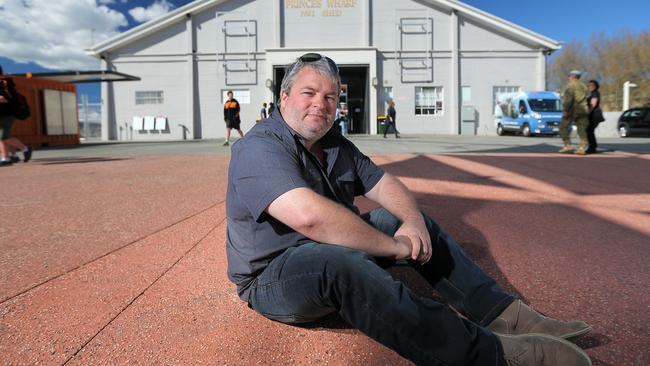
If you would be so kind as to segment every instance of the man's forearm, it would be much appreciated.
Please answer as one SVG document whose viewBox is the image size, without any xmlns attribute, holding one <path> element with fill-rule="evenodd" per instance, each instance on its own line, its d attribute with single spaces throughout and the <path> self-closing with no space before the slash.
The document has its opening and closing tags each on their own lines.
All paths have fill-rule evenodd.
<svg viewBox="0 0 650 366">
<path fill-rule="evenodd" d="M 373 256 L 384 257 L 391 257 L 395 256 L 395 240 L 369 225 L 358 216 L 343 206 L 323 197 L 322 209 L 313 224 L 304 228 L 303 234 L 316 241 L 324 243 L 337 244 L 366 252 Z"/>
<path fill-rule="evenodd" d="M 366 196 L 368 198 L 376 202 L 389 211 L 403 222 L 413 219 L 421 219 L 422 217 L 414 197 L 405 185 L 395 177 L 387 173 L 381 179 L 377 184 Z"/>
<path fill-rule="evenodd" d="M 340 245 L 363 251 L 373 256 L 384 257 L 396 257 L 404 249 L 397 244 L 395 239 L 386 235 L 369 225 L 353 212 L 341 205 L 308 189 L 297 189 L 282 196 L 269 206 L 268 211 L 274 217 L 311 239 L 318 242 Z"/>
</svg>

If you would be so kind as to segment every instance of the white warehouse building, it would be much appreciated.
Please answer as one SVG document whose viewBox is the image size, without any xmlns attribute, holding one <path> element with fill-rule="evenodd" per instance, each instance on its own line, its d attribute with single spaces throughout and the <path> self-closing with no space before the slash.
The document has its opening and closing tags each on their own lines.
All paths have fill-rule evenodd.
<svg viewBox="0 0 650 366">
<path fill-rule="evenodd" d="M 102 140 L 144 140 L 210 139 L 224 137 L 223 106 L 226 90 L 233 90 L 241 106 L 242 129 L 247 132 L 255 123 L 263 103 L 277 100 L 285 66 L 304 53 L 317 52 L 331 57 L 339 66 L 349 111 L 351 133 L 376 134 L 378 128 L 377 117 L 384 114 L 390 98 L 396 102 L 398 128 L 401 133 L 494 135 L 494 103 L 496 93 L 545 89 L 547 55 L 561 47 L 559 42 L 458 1 L 450 0 L 197 0 L 92 47 L 88 53 L 102 59 L 102 68 L 139 77 L 139 81 L 102 83 Z"/>
</svg>

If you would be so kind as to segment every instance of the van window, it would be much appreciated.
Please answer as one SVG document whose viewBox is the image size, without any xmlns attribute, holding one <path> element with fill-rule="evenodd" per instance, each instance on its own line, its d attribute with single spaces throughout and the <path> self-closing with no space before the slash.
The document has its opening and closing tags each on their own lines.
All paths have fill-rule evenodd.
<svg viewBox="0 0 650 366">
<path fill-rule="evenodd" d="M 560 100 L 556 99 L 528 99 L 528 103 L 530 107 L 533 111 L 540 112 L 562 112 L 562 105 Z"/>
<path fill-rule="evenodd" d="M 524 114 L 528 113 L 527 108 L 524 101 L 522 99 L 519 103 L 519 113 L 520 115 L 524 115 Z"/>
</svg>

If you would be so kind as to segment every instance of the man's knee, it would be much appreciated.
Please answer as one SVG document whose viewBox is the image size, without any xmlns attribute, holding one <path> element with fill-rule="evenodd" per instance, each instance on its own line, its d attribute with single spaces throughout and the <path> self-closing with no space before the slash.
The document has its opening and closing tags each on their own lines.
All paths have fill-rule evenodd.
<svg viewBox="0 0 650 366">
<path fill-rule="evenodd" d="M 349 268 L 355 268 L 359 266 L 359 264 L 368 261 L 372 261 L 372 257 L 365 252 L 334 244 L 316 244 L 314 247 L 314 253 L 322 264 L 327 267 L 333 267 L 339 269 L 347 270 Z"/>
<path fill-rule="evenodd" d="M 393 236 L 401 224 L 400 220 L 390 212 L 384 208 L 377 208 L 362 216 L 367 222 L 378 230 L 389 236 Z"/>
</svg>

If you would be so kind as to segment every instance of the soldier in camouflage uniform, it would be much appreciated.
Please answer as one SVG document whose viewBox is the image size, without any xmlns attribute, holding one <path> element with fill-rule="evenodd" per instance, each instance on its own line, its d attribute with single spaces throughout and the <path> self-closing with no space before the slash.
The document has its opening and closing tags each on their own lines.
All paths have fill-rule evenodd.
<svg viewBox="0 0 650 366">
<path fill-rule="evenodd" d="M 581 71 L 574 70 L 569 73 L 569 83 L 563 94 L 563 116 L 559 128 L 560 135 L 565 145 L 558 151 L 562 153 L 573 151 L 569 133 L 570 122 L 572 121 L 576 124 L 578 135 L 580 139 L 580 143 L 575 153 L 584 156 L 587 145 L 587 138 L 586 129 L 589 123 L 588 118 L 588 108 L 586 100 L 588 90 L 584 83 L 580 82 Z"/>
</svg>

